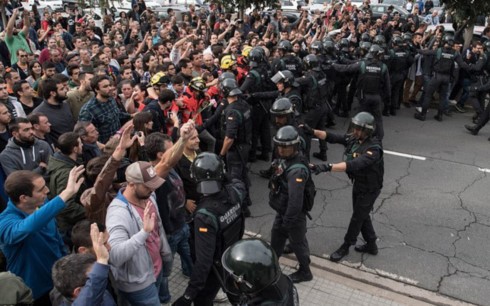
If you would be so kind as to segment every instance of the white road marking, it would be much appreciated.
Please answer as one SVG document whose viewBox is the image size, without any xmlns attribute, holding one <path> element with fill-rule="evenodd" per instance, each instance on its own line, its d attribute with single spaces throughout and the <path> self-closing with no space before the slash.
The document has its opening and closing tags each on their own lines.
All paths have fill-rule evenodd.
<svg viewBox="0 0 490 306">
<path fill-rule="evenodd" d="M 486 168 L 478 168 L 479 171 L 483 172 L 490 173 L 490 169 Z"/>
<path fill-rule="evenodd" d="M 261 238 L 261 234 L 258 234 L 251 231 L 245 230 L 244 234 L 254 238 Z"/>
<path fill-rule="evenodd" d="M 402 153 L 388 150 L 382 150 L 387 154 L 392 155 L 409 158 L 411 159 L 415 159 L 424 161 L 427 159 L 426 157 L 409 154 Z"/>
</svg>

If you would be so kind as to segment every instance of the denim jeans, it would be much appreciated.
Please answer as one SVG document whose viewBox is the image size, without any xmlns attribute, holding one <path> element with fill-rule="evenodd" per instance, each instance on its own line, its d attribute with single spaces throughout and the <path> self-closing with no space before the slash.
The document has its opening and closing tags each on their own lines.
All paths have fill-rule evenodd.
<svg viewBox="0 0 490 306">
<path fill-rule="evenodd" d="M 170 235 L 167 235 L 167 239 L 171 249 L 173 256 L 176 252 L 179 254 L 181 261 L 181 265 L 182 271 L 184 275 L 190 277 L 192 273 L 193 265 L 189 243 L 190 232 L 188 224 L 184 224 L 184 226 L 179 230 L 175 232 Z M 168 270 L 163 273 L 169 277 L 172 266 L 168 267 L 163 266 L 163 270 L 168 269 Z"/>
<path fill-rule="evenodd" d="M 168 278 L 170 275 L 173 259 L 172 261 L 162 262 L 162 268 L 161 272 L 157 278 L 156 282 L 155 284 L 158 290 L 158 294 L 160 302 L 161 303 L 165 304 L 170 302 L 171 298 L 170 292 L 169 289 Z"/>
<path fill-rule="evenodd" d="M 120 295 L 128 302 L 133 306 L 160 306 L 160 301 L 158 295 L 158 290 L 155 282 L 147 287 L 138 291 L 132 292 L 127 292 L 119 291 Z"/>
</svg>

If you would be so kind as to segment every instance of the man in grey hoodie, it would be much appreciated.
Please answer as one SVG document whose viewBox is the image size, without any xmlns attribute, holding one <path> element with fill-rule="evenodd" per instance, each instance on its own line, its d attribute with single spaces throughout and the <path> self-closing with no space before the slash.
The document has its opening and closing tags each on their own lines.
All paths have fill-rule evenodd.
<svg viewBox="0 0 490 306">
<path fill-rule="evenodd" d="M 0 155 L 0 163 L 4 171 L 7 176 L 14 171 L 19 170 L 30 170 L 45 176 L 47 174 L 46 170 L 51 150 L 50 149 L 49 144 L 44 141 L 35 139 L 31 122 L 25 118 L 17 118 L 15 121 L 9 124 L 9 129 L 12 134 L 12 138 L 10 138 L 6 147 Z"/>
</svg>

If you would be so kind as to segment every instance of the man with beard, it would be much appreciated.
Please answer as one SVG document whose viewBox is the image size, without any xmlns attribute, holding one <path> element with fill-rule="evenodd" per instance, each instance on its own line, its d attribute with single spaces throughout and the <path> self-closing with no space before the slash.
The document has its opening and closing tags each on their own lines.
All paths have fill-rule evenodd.
<svg viewBox="0 0 490 306">
<path fill-rule="evenodd" d="M 20 118 L 9 124 L 9 129 L 12 134 L 12 138 L 10 138 L 6 147 L 0 155 L 0 163 L 4 171 L 7 176 L 14 171 L 19 170 L 30 170 L 39 174 L 46 174 L 46 171 L 50 153 L 51 151 L 48 143 L 44 141 L 35 138 L 31 122 L 25 118 Z"/>
<path fill-rule="evenodd" d="M 99 138 L 100 143 L 106 143 L 112 135 L 116 133 L 126 121 L 127 121 L 132 117 L 128 113 L 120 111 L 113 97 L 113 92 L 114 88 L 108 76 L 104 75 L 102 76 L 95 76 L 90 83 L 91 88 L 95 91 L 95 96 L 82 106 L 79 116 L 79 121 L 85 121 L 92 122 L 100 133 Z"/>
<path fill-rule="evenodd" d="M 9 111 L 10 115 L 11 113 L 12 118 L 18 118 L 20 117 L 25 118 L 26 116 L 21 104 L 13 97 L 9 96 L 8 92 L 7 85 L 4 79 L 0 79 L 0 103 L 5 105 Z"/>
<path fill-rule="evenodd" d="M 66 188 L 68 181 L 71 169 L 81 165 L 80 158 L 82 151 L 82 143 L 78 134 L 73 132 L 69 132 L 61 135 L 58 140 L 58 145 L 59 151 L 54 153 L 50 158 L 47 171 L 50 178 L 49 183 L 50 194 L 52 199 Z M 66 201 L 65 207 L 57 216 L 57 224 L 64 239 L 68 246 L 72 247 L 71 238 L 71 230 L 78 221 L 85 219 L 85 208 L 76 201 L 81 197 L 77 196 Z M 81 195 L 86 188 L 83 183 L 78 190 L 78 195 Z"/>
<path fill-rule="evenodd" d="M 74 122 L 70 107 L 64 100 L 66 99 L 66 94 L 68 90 L 67 81 L 66 84 L 55 78 L 44 80 L 42 85 L 44 101 L 37 107 L 33 111 L 33 113 L 42 113 L 47 116 L 51 125 L 51 130 L 48 136 L 55 145 L 60 135 L 67 132 L 73 131 Z"/>
<path fill-rule="evenodd" d="M 67 94 L 67 99 L 66 101 L 70 107 L 71 111 L 74 121 L 77 121 L 79 116 L 80 110 L 84 104 L 88 102 L 94 95 L 90 86 L 90 82 L 94 76 L 93 73 L 85 72 L 81 72 L 79 75 L 80 86 L 75 90 L 69 91 Z"/>
<path fill-rule="evenodd" d="M 22 49 L 18 49 L 20 50 L 17 50 L 17 59 L 18 61 L 11 66 L 13 70 L 18 72 L 20 77 L 22 80 L 26 79 L 29 75 L 28 60 L 26 51 Z"/>
<path fill-rule="evenodd" d="M 157 175 L 155 168 L 148 162 L 139 161 L 128 166 L 125 172 L 128 185 L 120 191 L 108 207 L 106 219 L 106 225 L 110 236 L 109 241 L 111 248 L 110 257 L 111 269 L 114 276 L 114 285 L 123 299 L 133 305 L 160 305 L 158 292 L 162 279 L 161 267 L 172 260 L 172 254 L 166 236 L 156 202 L 154 191 L 166 181 Z"/>
</svg>

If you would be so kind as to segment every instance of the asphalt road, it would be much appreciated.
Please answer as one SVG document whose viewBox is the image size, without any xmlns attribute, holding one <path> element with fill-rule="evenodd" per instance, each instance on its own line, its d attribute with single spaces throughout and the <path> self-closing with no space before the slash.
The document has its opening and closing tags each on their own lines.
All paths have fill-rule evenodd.
<svg viewBox="0 0 490 306">
<path fill-rule="evenodd" d="M 435 110 L 429 110 L 427 121 L 423 122 L 413 119 L 414 109 L 407 109 L 402 107 L 396 117 L 384 117 L 385 137 L 383 142 L 385 167 L 384 187 L 372 214 L 374 226 L 378 234 L 380 251 L 377 256 L 361 255 L 351 248 L 350 254 L 340 263 L 382 275 L 475 304 L 488 305 L 490 298 L 490 242 L 490 205 L 489 196 L 490 178 L 484 169 L 490 169 L 489 148 L 490 126 L 483 128 L 478 136 L 473 136 L 466 132 L 463 125 L 470 122 L 472 113 L 461 114 L 457 113 L 441 122 L 434 121 Z M 323 173 L 314 177 L 318 191 L 312 213 L 313 220 L 308 222 L 308 238 L 312 254 L 325 258 L 341 245 L 352 211 L 351 191 L 352 186 L 345 173 Z M 259 170 L 267 167 L 266 162 L 257 162 L 251 165 L 252 193 L 252 217 L 246 221 L 247 230 L 269 239 L 274 213 L 268 205 L 268 194 L 267 181 L 257 175 Z M 330 162 L 342 161 L 343 147 L 339 145 L 329 145 L 328 157 Z M 345 133 L 349 120 L 338 118 L 336 127 L 328 131 Z M 318 150 L 316 142 L 312 151 Z M 313 157 L 312 162 L 321 162 Z M 414 156 L 400 156 L 398 153 Z"/>
</svg>

